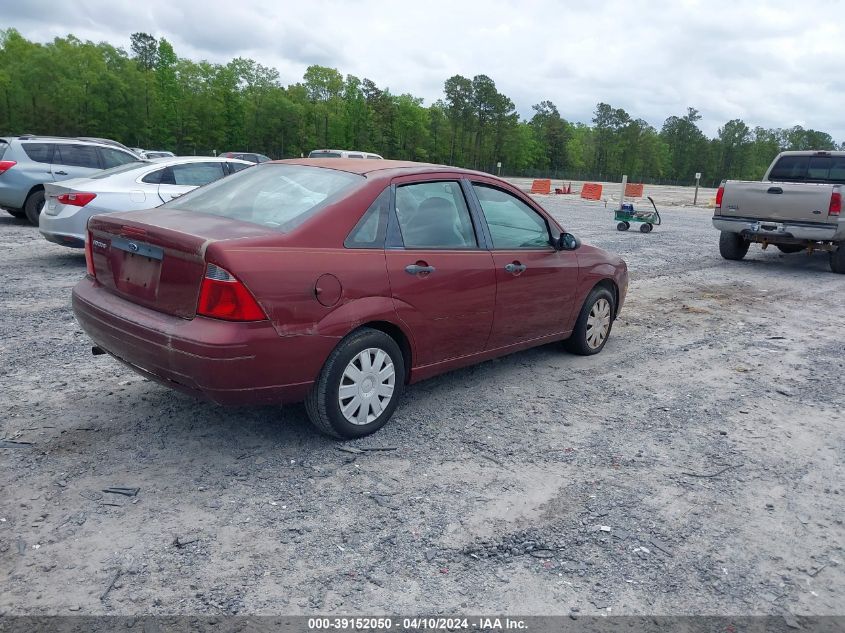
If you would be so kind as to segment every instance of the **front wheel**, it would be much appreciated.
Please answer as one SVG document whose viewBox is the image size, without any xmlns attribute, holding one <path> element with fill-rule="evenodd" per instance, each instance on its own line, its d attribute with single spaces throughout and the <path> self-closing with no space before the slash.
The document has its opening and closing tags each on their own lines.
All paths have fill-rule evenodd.
<svg viewBox="0 0 845 633">
<path fill-rule="evenodd" d="M 742 260 L 747 253 L 750 245 L 749 241 L 743 238 L 737 233 L 722 231 L 720 235 L 719 246 L 720 253 L 723 258 L 729 260 Z"/>
<path fill-rule="evenodd" d="M 593 289 L 582 306 L 572 334 L 565 344 L 570 352 L 580 355 L 591 355 L 599 353 L 607 342 L 612 328 L 615 311 L 613 294 L 604 286 L 600 286 Z"/>
<path fill-rule="evenodd" d="M 45 194 L 43 190 L 38 190 L 29 195 L 25 202 L 24 209 L 26 217 L 30 223 L 37 227 L 39 224 L 39 217 L 45 203 Z"/>
<path fill-rule="evenodd" d="M 840 274 L 845 274 L 845 243 L 839 243 L 836 250 L 831 252 L 829 261 L 831 270 L 832 272 Z"/>
<path fill-rule="evenodd" d="M 395 340 L 381 331 L 369 328 L 361 328 L 341 341 L 326 361 L 319 376 L 305 402 L 309 418 L 316 428 L 326 434 L 337 438 L 350 439 L 368 435 L 380 429 L 392 415 L 402 394 L 405 374 L 404 358 Z"/>
<path fill-rule="evenodd" d="M 640 231 L 643 233 L 648 233 L 652 231 L 653 227 L 653 225 L 649 223 L 645 223 L 640 226 Z"/>
<path fill-rule="evenodd" d="M 617 224 L 617 230 L 620 231 L 626 231 L 630 228 L 630 224 L 626 221 L 622 221 Z"/>
</svg>

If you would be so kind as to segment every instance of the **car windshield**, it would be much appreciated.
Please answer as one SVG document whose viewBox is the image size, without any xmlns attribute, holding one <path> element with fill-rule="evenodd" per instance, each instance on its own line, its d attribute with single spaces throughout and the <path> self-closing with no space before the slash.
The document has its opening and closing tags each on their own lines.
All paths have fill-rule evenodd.
<svg viewBox="0 0 845 633">
<path fill-rule="evenodd" d="M 91 176 L 88 178 L 95 179 L 99 179 L 106 178 L 110 176 L 134 170 L 144 166 L 149 165 L 149 163 L 145 161 L 133 161 L 108 169 L 102 170 Z"/>
<path fill-rule="evenodd" d="M 268 163 L 247 169 L 203 187 L 167 203 L 163 207 L 206 213 L 267 226 L 282 231 L 289 231 L 326 205 L 337 200 L 348 190 L 364 180 L 364 176 L 336 170 L 305 166 Z"/>
</svg>

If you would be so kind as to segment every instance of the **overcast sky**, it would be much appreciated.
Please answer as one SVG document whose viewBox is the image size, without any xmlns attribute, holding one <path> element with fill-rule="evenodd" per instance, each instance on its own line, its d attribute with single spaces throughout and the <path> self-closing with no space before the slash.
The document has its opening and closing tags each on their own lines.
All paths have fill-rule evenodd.
<svg viewBox="0 0 845 633">
<path fill-rule="evenodd" d="M 845 2 L 838 0 L 809 0 L 782 2 L 770 0 L 582 1 L 577 2 L 473 0 L 407 2 L 400 0 L 297 1 L 273 0 L 0 0 L 0 28 L 13 26 L 29 39 L 43 42 L 68 34 L 129 48 L 129 34 L 139 30 L 170 40 L 179 56 L 222 62 L 241 55 L 278 69 L 285 85 L 299 81 L 308 64 L 321 64 L 371 80 L 395 93 L 408 92 L 430 103 L 441 97 L 444 80 L 453 75 L 488 74 L 524 117 L 530 117 L 532 104 L 551 99 L 566 119 L 589 123 L 596 103 L 602 100 L 660 127 L 665 118 L 693 106 L 702 112 L 701 128 L 711 136 L 725 121 L 739 117 L 751 126 L 788 127 L 797 124 L 831 133 L 837 141 L 845 140 L 845 76 L 842 65 L 845 55 Z"/>
</svg>

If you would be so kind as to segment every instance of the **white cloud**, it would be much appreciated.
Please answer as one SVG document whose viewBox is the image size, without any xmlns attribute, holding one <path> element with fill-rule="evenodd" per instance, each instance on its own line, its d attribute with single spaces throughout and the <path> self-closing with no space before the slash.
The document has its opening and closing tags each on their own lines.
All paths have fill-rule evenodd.
<svg viewBox="0 0 845 633">
<path fill-rule="evenodd" d="M 836 2 L 807 0 L 801 3 L 772 1 L 720 0 L 556 2 L 552 0 L 509 2 L 502 0 L 409 3 L 383 0 L 286 2 L 218 0 L 79 0 L 71 4 L 44 0 L 0 0 L 4 24 L 18 28 L 25 37 L 43 42 L 70 32 L 84 39 L 101 40 L 128 47 L 129 33 L 142 30 L 169 39 L 180 56 L 224 62 L 241 55 L 279 69 L 284 84 L 299 81 L 307 65 L 314 63 L 336 67 L 342 72 L 370 78 L 397 93 L 409 92 L 431 103 L 442 96 L 442 83 L 452 74 L 489 74 L 525 117 L 531 115 L 531 105 L 549 98 L 569 120 L 589 121 L 596 103 L 603 100 L 659 127 L 665 118 L 693 106 L 702 112 L 701 126 L 709 135 L 730 118 L 741 118 L 751 125 L 786 127 L 798 124 L 830 132 L 836 139 L 845 139 L 845 124 L 839 112 L 845 93 L 840 64 L 845 55 L 845 33 Z"/>
</svg>

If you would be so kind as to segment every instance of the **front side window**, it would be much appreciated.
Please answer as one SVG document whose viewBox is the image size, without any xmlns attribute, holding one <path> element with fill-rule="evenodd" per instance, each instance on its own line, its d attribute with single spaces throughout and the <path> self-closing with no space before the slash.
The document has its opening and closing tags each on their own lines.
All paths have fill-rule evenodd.
<svg viewBox="0 0 845 633">
<path fill-rule="evenodd" d="M 164 207 L 211 214 L 262 225 L 281 231 L 289 231 L 326 206 L 340 199 L 351 189 L 365 181 L 363 176 L 331 169 L 276 163 L 269 163 L 250 168 L 216 181 L 167 203 Z"/>
<path fill-rule="evenodd" d="M 405 248 L 459 249 L 478 247 L 470 214 L 459 183 L 452 181 L 443 181 L 398 186 L 396 193 L 396 213 Z"/>
<path fill-rule="evenodd" d="M 519 249 L 542 249 L 551 248 L 549 230 L 545 220 L 525 203 L 509 193 L 488 185 L 474 183 L 473 188 L 478 198 L 488 225 L 492 239 L 494 249 L 500 250 Z"/>
<path fill-rule="evenodd" d="M 183 186 L 201 186 L 219 179 L 224 176 L 222 163 L 216 162 L 200 162 L 175 165 L 171 167 L 173 180 L 172 184 Z"/>
<path fill-rule="evenodd" d="M 100 162 L 96 146 L 71 144 L 57 144 L 53 163 L 69 166 L 73 166 L 96 169 L 100 169 Z"/>
<path fill-rule="evenodd" d="M 103 165 L 106 169 L 123 165 L 128 163 L 137 162 L 138 158 L 127 153 L 109 148 L 100 148 L 99 150 L 103 161 Z"/>
</svg>

